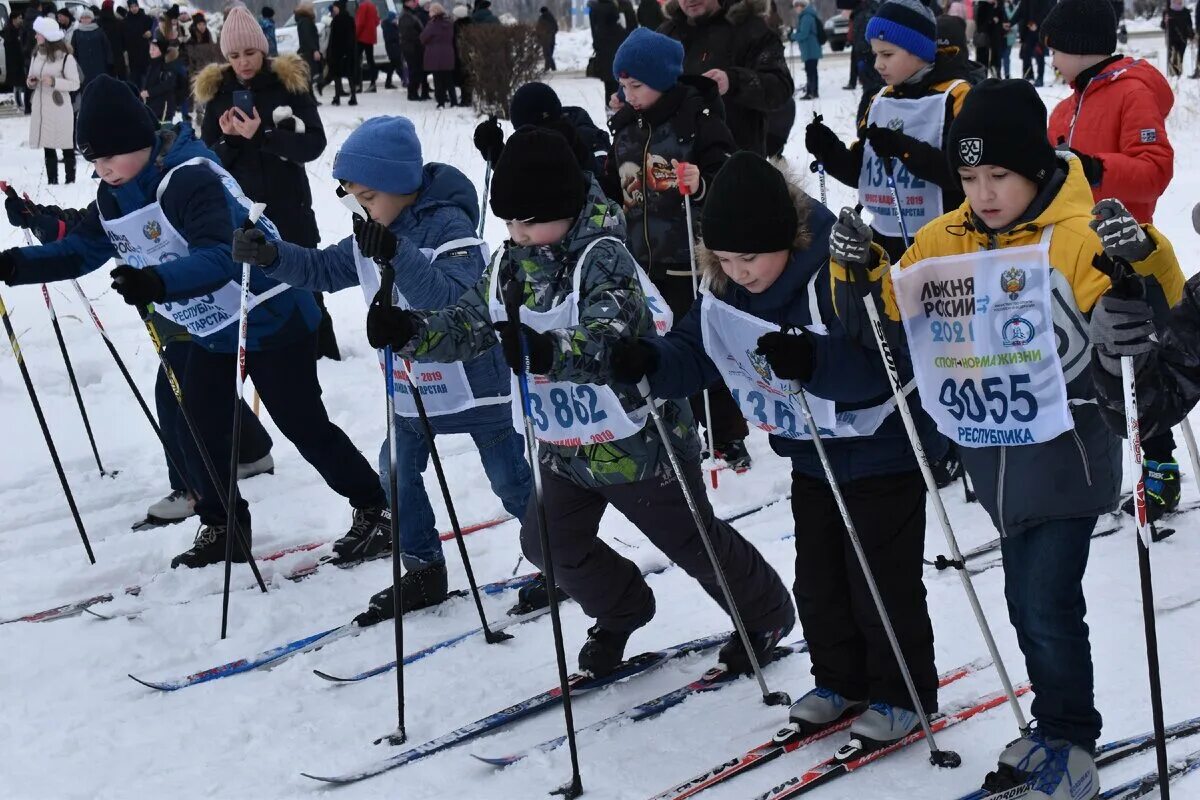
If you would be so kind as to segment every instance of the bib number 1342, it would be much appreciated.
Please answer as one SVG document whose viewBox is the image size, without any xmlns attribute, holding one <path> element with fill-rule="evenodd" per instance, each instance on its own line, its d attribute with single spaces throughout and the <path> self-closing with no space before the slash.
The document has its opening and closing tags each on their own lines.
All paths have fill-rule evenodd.
<svg viewBox="0 0 1200 800">
<path fill-rule="evenodd" d="M 1004 424 L 1010 416 L 1019 423 L 1028 423 L 1038 415 L 1038 404 L 1035 395 L 1023 387 L 1031 382 L 1030 375 L 1022 373 L 1007 375 L 1007 381 L 1002 377 L 991 377 L 982 379 L 977 386 L 975 379 L 969 378 L 958 381 L 948 377 L 943 383 L 940 390 L 938 400 L 956 420 L 961 421 L 965 417 L 976 423 L 984 422 L 989 416 L 995 424 Z"/>
<path fill-rule="evenodd" d="M 552 388 L 548 393 L 550 409 L 546 409 L 541 394 L 531 393 L 529 397 L 533 419 L 540 431 L 545 432 L 551 423 L 547 413 L 552 413 L 559 426 L 564 429 L 569 429 L 578 423 L 585 425 L 602 421 L 608 418 L 607 412 L 599 407 L 599 399 L 594 389 L 586 385 L 574 385 L 569 394 L 567 390 L 561 387 Z"/>
</svg>

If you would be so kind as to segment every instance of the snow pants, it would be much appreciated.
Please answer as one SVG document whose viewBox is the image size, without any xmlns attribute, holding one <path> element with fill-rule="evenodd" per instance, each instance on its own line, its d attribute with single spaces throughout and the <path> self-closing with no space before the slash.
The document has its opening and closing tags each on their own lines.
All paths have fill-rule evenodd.
<svg viewBox="0 0 1200 800">
<path fill-rule="evenodd" d="M 631 631 L 645 624 L 655 613 L 654 595 L 636 564 L 617 553 L 598 536 L 602 516 L 610 504 L 623 514 L 663 553 L 698 582 L 724 610 L 725 604 L 717 578 L 675 476 L 604 486 L 584 486 L 541 467 L 543 497 L 557 584 L 606 630 Z M 683 461 L 685 475 L 742 618 L 749 631 L 790 630 L 796 618 L 787 591 L 777 573 L 748 541 L 728 524 L 715 517 L 705 491 L 698 460 Z M 523 554 L 541 569 L 545 564 L 539 538 L 536 496 L 532 496 L 520 530 Z"/>
<path fill-rule="evenodd" d="M 795 600 L 805 636 L 808 641 L 815 684 L 854 700 L 880 701 L 908 709 L 913 705 L 828 482 L 793 471 L 791 500 L 796 534 Z M 922 579 L 925 524 L 926 487 L 919 471 L 849 480 L 840 487 L 925 711 L 937 711 L 937 675 L 934 660 L 934 638 Z"/>
</svg>

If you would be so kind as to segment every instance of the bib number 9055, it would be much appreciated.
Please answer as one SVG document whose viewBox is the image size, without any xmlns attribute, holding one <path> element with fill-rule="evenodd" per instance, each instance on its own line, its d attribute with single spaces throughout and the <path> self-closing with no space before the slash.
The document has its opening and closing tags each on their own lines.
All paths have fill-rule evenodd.
<svg viewBox="0 0 1200 800">
<path fill-rule="evenodd" d="M 1030 423 L 1038 414 L 1038 404 L 1035 396 L 1028 390 L 1021 388 L 1031 382 L 1029 374 L 1013 374 L 1008 376 L 1006 393 L 1004 377 L 991 377 L 983 379 L 978 386 L 972 377 L 959 382 L 952 378 L 947 378 L 942 384 L 938 400 L 956 420 L 961 421 L 965 417 L 976 423 L 984 422 L 990 416 L 995 424 L 1003 424 L 1010 417 L 1021 423 Z"/>
</svg>

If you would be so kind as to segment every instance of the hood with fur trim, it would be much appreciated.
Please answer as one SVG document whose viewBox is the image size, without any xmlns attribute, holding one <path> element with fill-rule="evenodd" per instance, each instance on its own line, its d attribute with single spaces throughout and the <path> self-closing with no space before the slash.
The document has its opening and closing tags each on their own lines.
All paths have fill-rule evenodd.
<svg viewBox="0 0 1200 800">
<path fill-rule="evenodd" d="M 230 91 L 241 87 L 230 64 L 210 64 L 197 75 L 194 82 L 194 96 L 198 103 L 206 103 L 210 101 L 224 90 Z M 285 89 L 291 94 L 307 94 L 309 90 L 309 72 L 307 66 L 300 57 L 294 54 L 284 54 L 268 60 L 266 67 Z"/>
<path fill-rule="evenodd" d="M 765 17 L 768 10 L 767 0 L 736 0 L 732 2 L 721 0 L 720 7 L 714 15 L 723 14 L 732 26 L 738 26 L 753 17 Z M 664 9 L 668 18 L 680 23 L 686 23 L 687 18 L 680 8 L 678 0 L 669 0 Z"/>
</svg>

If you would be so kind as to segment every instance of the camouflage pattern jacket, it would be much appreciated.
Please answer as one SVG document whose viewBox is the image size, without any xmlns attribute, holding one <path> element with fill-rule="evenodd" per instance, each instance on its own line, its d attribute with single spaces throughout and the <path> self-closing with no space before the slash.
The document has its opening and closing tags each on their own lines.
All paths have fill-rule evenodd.
<svg viewBox="0 0 1200 800">
<path fill-rule="evenodd" d="M 580 264 L 582 253 L 597 238 L 612 237 L 624 241 L 626 234 L 622 213 L 593 179 L 583 211 L 562 241 L 550 246 L 520 247 L 506 241 L 499 258 L 475 287 L 464 293 L 456 305 L 434 312 L 420 312 L 417 333 L 399 355 L 444 363 L 467 360 L 497 344 L 488 302 L 492 269 L 498 270 L 502 296 L 511 281 L 521 281 L 525 307 L 535 311 L 547 311 L 562 302 L 572 292 L 573 274 L 580 269 L 579 323 L 573 327 L 549 331 L 558 344 L 554 362 L 547 374 L 553 380 L 610 385 L 609 347 L 619 339 L 654 335 L 655 325 L 635 272 L 635 261 L 622 243 L 607 241 L 597 243 Z M 556 474 L 588 488 L 667 477 L 671 465 L 651 419 L 638 435 L 603 444 L 562 446 L 540 443 L 539 462 Z M 688 404 L 671 400 L 660 407 L 673 444 L 683 461 L 699 458 L 699 442 Z M 635 388 L 613 386 L 626 411 L 645 405 Z"/>
</svg>

